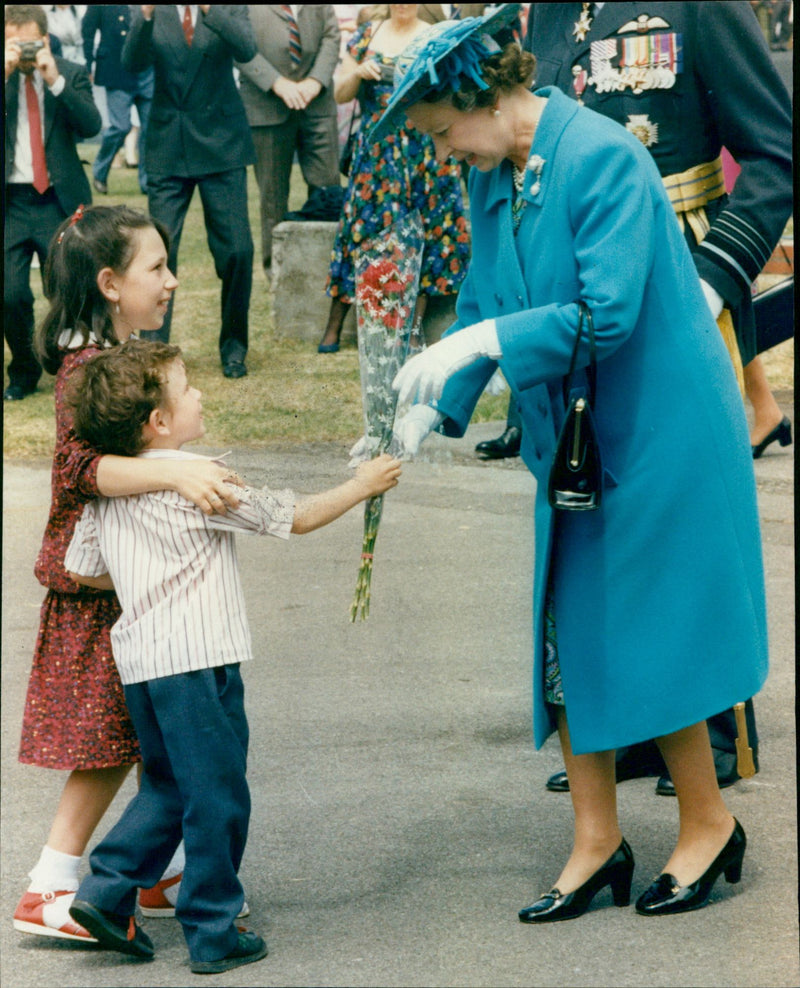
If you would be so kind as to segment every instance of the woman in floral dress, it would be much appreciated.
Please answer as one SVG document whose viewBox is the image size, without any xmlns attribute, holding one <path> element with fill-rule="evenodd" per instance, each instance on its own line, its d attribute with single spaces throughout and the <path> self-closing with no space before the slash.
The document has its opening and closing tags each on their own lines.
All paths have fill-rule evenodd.
<svg viewBox="0 0 800 988">
<path fill-rule="evenodd" d="M 318 350 L 323 353 L 337 352 L 342 324 L 355 295 L 353 252 L 363 243 L 393 224 L 397 218 L 418 209 L 423 219 L 426 240 L 414 326 L 420 326 L 428 296 L 456 294 L 464 277 L 471 249 L 458 164 L 453 158 L 443 163 L 436 161 L 433 143 L 428 136 L 401 129 L 379 142 L 369 142 L 369 131 L 386 106 L 392 93 L 394 69 L 401 52 L 410 41 L 431 27 L 416 16 L 417 5 L 390 4 L 389 19 L 368 21 L 359 27 L 349 41 L 336 83 L 335 97 L 342 104 L 358 96 L 361 118 L 356 137 L 344 207 L 332 254 L 332 261 L 326 289 L 332 300 L 328 324 Z"/>
</svg>

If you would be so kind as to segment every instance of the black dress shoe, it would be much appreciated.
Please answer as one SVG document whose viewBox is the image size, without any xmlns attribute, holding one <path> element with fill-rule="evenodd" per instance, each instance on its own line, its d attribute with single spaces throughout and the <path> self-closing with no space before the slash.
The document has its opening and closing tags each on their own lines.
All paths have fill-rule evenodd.
<svg viewBox="0 0 800 988">
<path fill-rule="evenodd" d="M 96 191 L 102 194 L 108 194 L 108 188 L 107 183 L 103 182 L 96 178 L 93 178 L 93 186 Z"/>
<path fill-rule="evenodd" d="M 546 784 L 546 790 L 553 792 L 569 792 L 569 784 L 566 771 L 562 769 L 561 771 L 555 773 L 548 778 Z"/>
<path fill-rule="evenodd" d="M 483 459 L 495 459 L 515 457 L 519 455 L 520 451 L 522 431 L 517 427 L 508 427 L 498 439 L 480 442 L 476 445 L 475 452 Z"/>
<path fill-rule="evenodd" d="M 3 394 L 3 401 L 17 401 L 22 400 L 35 392 L 36 387 L 25 387 L 19 384 L 9 384 Z"/>
<path fill-rule="evenodd" d="M 717 780 L 720 789 L 728 788 L 741 779 L 737 769 L 737 756 L 735 752 L 728 752 L 718 748 L 712 748 Z M 656 794 L 664 796 L 676 796 L 674 784 L 668 774 L 662 774 L 658 780 L 656 787 Z M 755 751 L 753 756 L 756 772 L 758 771 L 758 759 Z"/>
<path fill-rule="evenodd" d="M 726 881 L 732 884 L 740 882 L 742 865 L 746 844 L 746 836 L 739 822 L 735 820 L 734 830 L 726 845 L 701 877 L 689 885 L 681 887 L 672 875 L 664 873 L 657 877 L 650 886 L 638 899 L 635 906 L 637 913 L 644 915 L 661 915 L 672 914 L 699 909 L 706 905 L 713 886 L 720 874 L 724 872 Z"/>
<path fill-rule="evenodd" d="M 560 921 L 579 917 L 587 910 L 595 895 L 607 885 L 611 886 L 614 904 L 620 907 L 628 906 L 630 902 L 630 892 L 634 867 L 634 859 L 628 843 L 623 839 L 619 847 L 603 866 L 588 879 L 582 886 L 570 893 L 563 895 L 556 887 L 529 906 L 523 909 L 518 914 L 521 922 L 532 923 Z"/>
<path fill-rule="evenodd" d="M 70 916 L 87 930 L 103 947 L 143 959 L 152 959 L 154 955 L 153 943 L 147 935 L 135 922 L 133 916 L 128 917 L 118 916 L 101 910 L 86 901 L 75 899 L 69 909 Z"/>
<path fill-rule="evenodd" d="M 647 743 L 643 743 L 625 749 L 618 755 L 615 761 L 615 773 L 617 784 L 632 779 L 658 776 L 664 769 L 663 760 L 654 745 Z M 570 787 L 565 769 L 548 777 L 546 784 L 547 790 L 554 792 L 568 792 Z"/>
<path fill-rule="evenodd" d="M 245 364 L 241 361 L 234 360 L 223 363 L 223 375 L 227 378 L 233 379 L 240 378 L 247 375 L 247 370 Z"/>
<path fill-rule="evenodd" d="M 782 447 L 790 445 L 792 441 L 791 434 L 791 422 L 785 415 L 782 420 L 764 439 L 761 443 L 751 447 L 753 459 L 760 458 L 765 449 L 773 442 L 777 440 Z"/>
<path fill-rule="evenodd" d="M 257 961 L 268 955 L 268 947 L 262 938 L 253 932 L 240 928 L 236 946 L 226 955 L 222 958 L 214 961 L 190 961 L 190 968 L 193 973 L 202 974 L 208 974 L 221 973 L 243 965 Z"/>
</svg>

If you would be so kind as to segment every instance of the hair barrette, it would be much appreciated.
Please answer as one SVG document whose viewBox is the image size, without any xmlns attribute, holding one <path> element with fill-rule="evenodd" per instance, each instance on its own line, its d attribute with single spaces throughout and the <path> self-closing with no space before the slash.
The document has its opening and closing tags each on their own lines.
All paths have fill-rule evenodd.
<svg viewBox="0 0 800 988">
<path fill-rule="evenodd" d="M 85 211 L 84 204 L 80 204 L 70 218 L 69 225 L 62 230 L 57 239 L 57 243 L 60 245 L 66 232 L 83 218 Z"/>
</svg>

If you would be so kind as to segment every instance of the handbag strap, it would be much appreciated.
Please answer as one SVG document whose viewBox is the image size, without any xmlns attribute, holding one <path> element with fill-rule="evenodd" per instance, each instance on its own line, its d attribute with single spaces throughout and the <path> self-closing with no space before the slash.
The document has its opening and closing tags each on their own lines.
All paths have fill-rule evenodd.
<svg viewBox="0 0 800 988">
<path fill-rule="evenodd" d="M 579 321 L 571 358 L 570 368 L 562 383 L 562 391 L 565 408 L 569 403 L 569 395 L 571 379 L 574 374 L 584 325 L 586 325 L 588 340 L 590 361 L 586 371 L 589 389 L 589 403 L 594 405 L 596 389 L 596 347 L 592 313 L 588 305 L 580 299 L 577 303 L 579 310 Z"/>
</svg>

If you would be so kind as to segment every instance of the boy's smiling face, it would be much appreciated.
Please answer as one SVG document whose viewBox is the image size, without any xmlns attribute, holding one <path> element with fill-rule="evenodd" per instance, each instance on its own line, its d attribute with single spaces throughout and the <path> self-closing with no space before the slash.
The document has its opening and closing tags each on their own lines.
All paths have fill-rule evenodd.
<svg viewBox="0 0 800 988">
<path fill-rule="evenodd" d="M 168 431 L 168 444 L 158 443 L 176 449 L 188 442 L 200 438 L 205 434 L 200 391 L 189 384 L 184 363 L 179 359 L 175 359 L 166 369 L 165 401 L 160 410 L 161 418 Z"/>
</svg>

